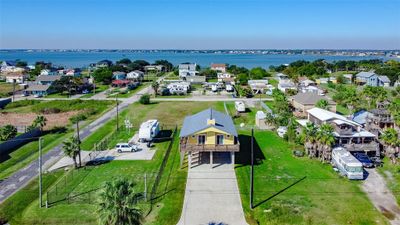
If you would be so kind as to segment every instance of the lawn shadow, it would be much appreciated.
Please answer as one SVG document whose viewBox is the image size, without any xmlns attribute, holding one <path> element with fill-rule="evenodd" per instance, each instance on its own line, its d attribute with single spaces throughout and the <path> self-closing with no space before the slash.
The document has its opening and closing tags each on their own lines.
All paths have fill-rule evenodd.
<svg viewBox="0 0 400 225">
<path fill-rule="evenodd" d="M 173 131 L 174 130 L 160 130 L 158 134 L 154 139 L 153 137 L 153 142 L 156 143 L 158 143 L 168 141 L 172 139 Z"/>
<path fill-rule="evenodd" d="M 292 187 L 296 185 L 307 178 L 306 177 L 305 175 L 303 178 L 301 178 L 288 186 L 277 192 L 271 196 L 254 205 L 254 209 L 255 208 L 270 200 L 275 197 L 284 192 Z"/>
<path fill-rule="evenodd" d="M 237 168 L 244 166 L 251 165 L 251 136 L 247 135 L 239 135 L 240 149 L 240 151 L 235 153 L 235 164 L 241 164 L 241 165 L 234 167 Z M 254 159 L 254 165 L 257 165 L 262 164 L 263 160 L 265 160 L 265 157 L 257 141 L 258 140 L 254 138 L 254 145 L 253 149 Z"/>
</svg>

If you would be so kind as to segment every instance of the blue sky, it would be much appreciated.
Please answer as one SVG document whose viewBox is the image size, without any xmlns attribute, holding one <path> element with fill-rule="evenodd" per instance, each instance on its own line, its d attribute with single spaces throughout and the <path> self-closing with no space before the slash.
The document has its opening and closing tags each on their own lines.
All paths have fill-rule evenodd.
<svg viewBox="0 0 400 225">
<path fill-rule="evenodd" d="M 299 48 L 394 49 L 400 49 L 400 0 L 253 0 L 91 0 L 0 0 L 0 48 L 112 48 L 135 49 L 221 49 L 276 48 L 280 49 Z"/>
</svg>

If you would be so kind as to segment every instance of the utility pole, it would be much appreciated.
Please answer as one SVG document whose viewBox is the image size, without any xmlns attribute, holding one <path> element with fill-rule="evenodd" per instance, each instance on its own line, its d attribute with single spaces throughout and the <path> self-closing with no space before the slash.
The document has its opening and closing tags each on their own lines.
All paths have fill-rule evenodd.
<svg viewBox="0 0 400 225">
<path fill-rule="evenodd" d="M 41 150 L 42 146 L 42 139 L 43 138 L 39 137 L 39 206 L 41 209 L 42 205 L 42 148 Z"/>
<path fill-rule="evenodd" d="M 144 177 L 144 196 L 146 202 L 147 200 L 147 175 L 145 172 Z"/>
<path fill-rule="evenodd" d="M 117 127 L 117 131 L 119 131 L 119 108 L 118 110 L 119 105 L 117 97 L 116 98 L 116 112 L 117 114 L 116 119 Z"/>
<path fill-rule="evenodd" d="M 81 154 L 80 141 L 81 143 L 80 139 L 80 135 L 79 132 L 80 134 L 79 127 L 79 120 L 76 121 L 77 135 L 78 144 L 77 142 L 78 146 L 79 156 L 79 167 L 83 166 L 80 164 L 82 163 L 81 160 Z"/>
<path fill-rule="evenodd" d="M 15 96 L 15 91 L 16 79 L 13 79 L 13 89 L 12 102 L 14 102 Z"/>
<path fill-rule="evenodd" d="M 254 192 L 253 194 L 254 184 L 254 156 L 253 152 L 254 136 L 254 128 L 252 128 L 251 143 L 251 166 L 250 183 L 250 209 L 253 209 L 253 198 Z"/>
</svg>

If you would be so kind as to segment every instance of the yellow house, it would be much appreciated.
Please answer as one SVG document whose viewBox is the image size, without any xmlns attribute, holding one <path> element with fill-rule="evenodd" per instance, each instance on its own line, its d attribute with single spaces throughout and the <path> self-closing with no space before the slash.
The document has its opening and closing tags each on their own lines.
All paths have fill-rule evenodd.
<svg viewBox="0 0 400 225">
<path fill-rule="evenodd" d="M 185 118 L 180 134 L 181 165 L 182 164 L 184 156 L 187 152 L 189 160 L 189 168 L 191 168 L 193 164 L 197 163 L 199 164 L 209 162 L 212 167 L 214 163 L 214 160 L 225 163 L 229 162 L 229 163 L 234 164 L 234 153 L 240 151 L 240 146 L 236 129 L 230 116 L 210 108 L 206 110 Z"/>
</svg>

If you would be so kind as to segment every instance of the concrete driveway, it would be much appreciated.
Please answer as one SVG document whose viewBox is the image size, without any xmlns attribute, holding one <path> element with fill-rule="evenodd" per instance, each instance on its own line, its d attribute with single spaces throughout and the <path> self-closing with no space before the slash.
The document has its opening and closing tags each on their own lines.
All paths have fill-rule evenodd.
<svg viewBox="0 0 400 225">
<path fill-rule="evenodd" d="M 233 225 L 246 225 L 237 183 L 236 175 L 232 166 L 228 164 L 225 164 L 211 169 L 209 165 L 201 165 L 191 169 L 189 169 L 184 202 L 181 218 L 177 225 L 206 225 L 210 224 Z"/>
</svg>

